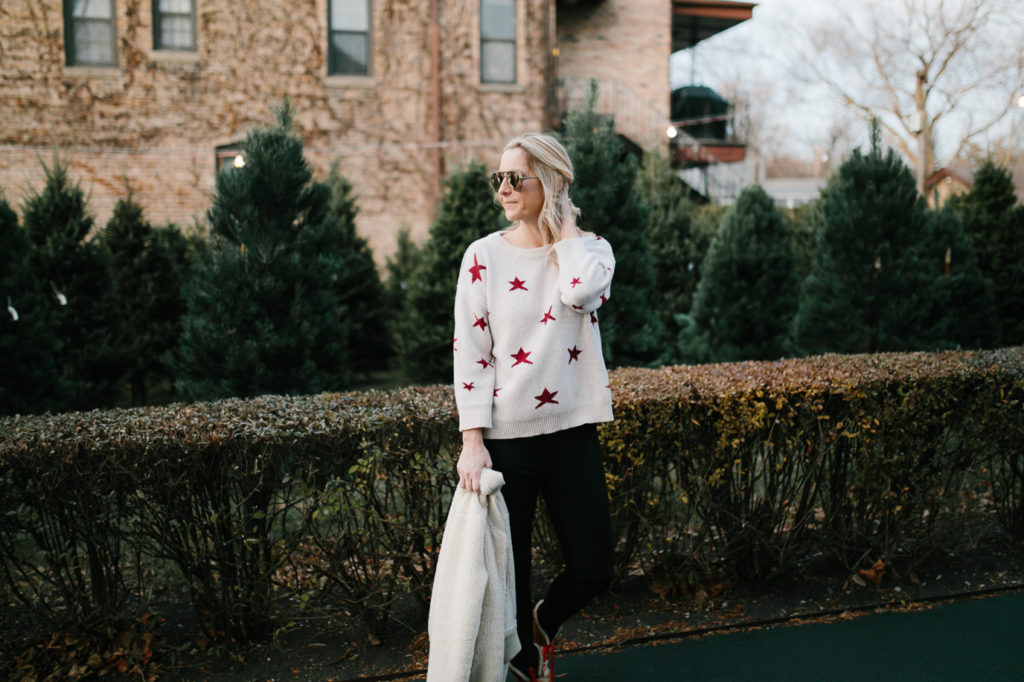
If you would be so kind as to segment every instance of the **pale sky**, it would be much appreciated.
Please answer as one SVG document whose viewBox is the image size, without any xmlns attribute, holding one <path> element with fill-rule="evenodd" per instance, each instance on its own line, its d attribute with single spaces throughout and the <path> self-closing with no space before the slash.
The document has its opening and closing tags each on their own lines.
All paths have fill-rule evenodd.
<svg viewBox="0 0 1024 682">
<path fill-rule="evenodd" d="M 830 128 L 849 130 L 848 145 L 857 146 L 865 145 L 868 138 L 867 125 L 841 106 L 826 87 L 795 83 L 786 62 L 792 45 L 802 39 L 803 30 L 822 24 L 831 14 L 836 0 L 759 0 L 752 19 L 700 43 L 696 48 L 675 53 L 671 59 L 670 83 L 673 88 L 689 84 L 706 85 L 724 94 L 735 88 L 754 95 L 753 100 L 764 105 L 764 113 L 785 148 L 800 156 L 811 156 L 815 148 L 827 145 Z M 1012 123 L 1017 131 L 1024 130 L 1024 109 L 1018 109 L 1001 134 L 1006 136 Z M 941 128 L 937 134 L 937 162 L 944 163 L 943 149 L 956 147 L 943 138 Z M 885 7 L 887 3 L 876 0 L 864 0 L 855 7 Z M 946 3 L 955 7 L 961 0 Z M 947 132 L 953 126 L 945 123 Z M 852 7 L 848 0 L 842 5 Z M 1016 1 L 1024 9 L 1024 2 Z"/>
</svg>

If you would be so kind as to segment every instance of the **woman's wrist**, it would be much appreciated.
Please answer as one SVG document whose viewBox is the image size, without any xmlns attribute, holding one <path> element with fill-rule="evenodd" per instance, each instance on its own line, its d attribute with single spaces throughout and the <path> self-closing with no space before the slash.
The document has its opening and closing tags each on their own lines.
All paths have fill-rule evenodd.
<svg viewBox="0 0 1024 682">
<path fill-rule="evenodd" d="M 474 428 L 462 431 L 462 435 L 463 445 L 482 444 L 483 440 L 482 428 Z"/>
</svg>

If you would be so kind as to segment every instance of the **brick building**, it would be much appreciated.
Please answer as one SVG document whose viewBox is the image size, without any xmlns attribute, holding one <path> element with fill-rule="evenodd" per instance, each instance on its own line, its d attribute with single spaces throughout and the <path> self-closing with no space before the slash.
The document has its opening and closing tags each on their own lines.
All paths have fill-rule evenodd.
<svg viewBox="0 0 1024 682">
<path fill-rule="evenodd" d="M 355 188 L 360 209 L 359 227 L 379 257 L 390 252 L 401 227 L 423 236 L 432 219 L 444 174 L 475 158 L 496 165 L 502 142 L 523 131 L 552 129 L 567 108 L 580 104 L 589 77 L 600 81 L 599 111 L 615 114 L 620 131 L 642 147 L 663 143 L 669 117 L 669 56 L 716 6 L 751 4 L 684 0 L 166 0 L 5 0 L 0 6 L 0 188 L 14 205 L 42 184 L 41 160 L 48 163 L 56 149 L 90 196 L 91 208 L 102 225 L 129 184 L 152 222 L 200 224 L 211 200 L 217 168 L 232 161 L 248 129 L 272 122 L 272 110 L 286 94 L 291 98 L 308 159 L 319 177 L 334 160 Z"/>
</svg>

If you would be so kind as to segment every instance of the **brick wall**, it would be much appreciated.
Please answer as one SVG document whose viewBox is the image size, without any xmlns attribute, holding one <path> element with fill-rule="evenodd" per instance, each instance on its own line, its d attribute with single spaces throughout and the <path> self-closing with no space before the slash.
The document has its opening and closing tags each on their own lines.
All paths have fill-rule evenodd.
<svg viewBox="0 0 1024 682">
<path fill-rule="evenodd" d="M 216 147 L 241 141 L 252 126 L 270 124 L 273 109 L 286 94 L 292 99 L 310 163 L 320 177 L 334 160 L 354 186 L 360 209 L 358 226 L 380 259 L 392 250 L 398 230 L 406 226 L 421 238 L 431 222 L 437 200 L 436 149 L 441 149 L 444 172 L 476 158 L 495 165 L 503 141 L 525 130 L 544 130 L 553 7 L 549 0 L 519 0 L 518 84 L 506 88 L 479 84 L 477 4 L 441 0 L 438 16 L 441 98 L 440 145 L 434 135 L 432 0 L 376 0 L 373 4 L 372 76 L 365 78 L 326 76 L 326 0 L 262 0 L 258 3 L 229 0 L 197 0 L 197 52 L 171 53 L 152 50 L 152 0 L 116 0 L 118 61 L 117 68 L 65 67 L 61 0 L 5 0 L 0 6 L 0 188 L 17 207 L 27 191 L 42 187 L 41 159 L 49 163 L 56 148 L 90 196 L 90 206 L 102 225 L 129 181 L 151 222 L 176 222 L 184 227 L 202 220 L 212 198 Z"/>
<path fill-rule="evenodd" d="M 558 60 L 557 74 L 562 83 L 561 102 L 571 106 L 581 101 L 589 78 L 598 78 L 600 88 L 597 110 L 601 113 L 614 113 L 619 130 L 644 147 L 664 142 L 670 111 L 671 0 L 606 0 L 598 3 L 559 4 L 557 31 Z"/>
</svg>

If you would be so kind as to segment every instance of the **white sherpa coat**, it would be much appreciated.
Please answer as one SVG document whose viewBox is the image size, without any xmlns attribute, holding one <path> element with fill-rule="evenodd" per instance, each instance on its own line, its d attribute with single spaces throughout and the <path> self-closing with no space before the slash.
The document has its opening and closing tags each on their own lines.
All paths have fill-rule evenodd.
<svg viewBox="0 0 1024 682">
<path fill-rule="evenodd" d="M 505 484 L 501 473 L 484 468 L 481 475 L 481 494 L 457 488 L 452 500 L 441 545 L 433 586 L 428 622 L 429 645 L 428 682 L 499 682 L 505 679 L 508 663 L 520 648 L 516 627 L 514 566 L 511 547 L 508 511 L 499 489 Z"/>
</svg>

